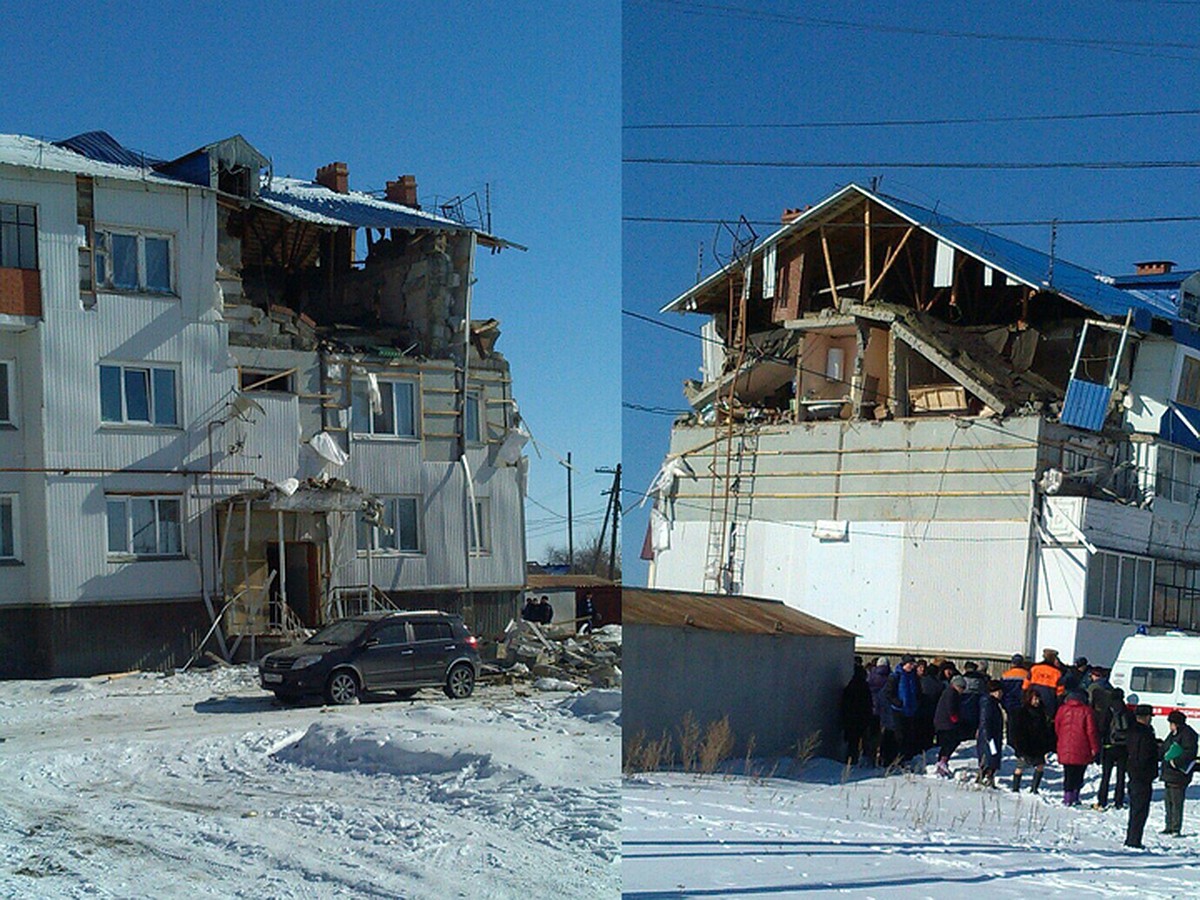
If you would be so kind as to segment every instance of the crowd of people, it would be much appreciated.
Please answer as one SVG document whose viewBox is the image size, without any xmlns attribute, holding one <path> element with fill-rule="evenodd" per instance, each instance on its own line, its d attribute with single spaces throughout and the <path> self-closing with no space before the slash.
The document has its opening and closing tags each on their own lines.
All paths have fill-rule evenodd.
<svg viewBox="0 0 1200 900">
<path fill-rule="evenodd" d="M 1110 685 L 1107 671 L 1079 657 L 1072 666 L 1063 665 L 1054 649 L 1046 649 L 1037 664 L 1015 653 L 1008 668 L 993 678 L 984 662 L 965 661 L 961 667 L 947 659 L 924 660 L 905 654 L 894 667 L 886 656 L 867 666 L 856 656 L 854 672 L 842 695 L 841 711 L 849 765 L 867 762 L 887 768 L 924 770 L 926 752 L 937 748 L 936 774 L 952 779 L 951 759 L 960 745 L 974 740 L 977 763 L 973 780 L 984 787 L 995 788 L 1006 743 L 1016 760 L 1010 790 L 1020 792 L 1026 771 L 1032 774 L 1028 790 L 1037 794 L 1051 753 L 1063 769 L 1063 804 L 1078 806 L 1088 765 L 1100 765 L 1100 778 L 1094 808 L 1107 809 L 1110 797 L 1115 808 L 1130 807 L 1126 846 L 1141 847 L 1154 781 L 1162 774 L 1167 835 L 1182 833 L 1183 799 L 1198 757 L 1197 735 L 1179 709 L 1168 714 L 1170 734 L 1159 743 L 1150 724 L 1154 710 L 1147 705 L 1128 706 L 1123 691 Z"/>
</svg>

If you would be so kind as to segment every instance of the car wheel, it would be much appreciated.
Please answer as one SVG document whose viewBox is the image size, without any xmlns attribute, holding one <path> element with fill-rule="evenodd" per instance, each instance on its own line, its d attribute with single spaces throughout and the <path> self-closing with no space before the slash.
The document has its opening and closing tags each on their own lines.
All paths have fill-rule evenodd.
<svg viewBox="0 0 1200 900">
<path fill-rule="evenodd" d="M 325 692 L 325 699 L 332 704 L 342 705 L 351 704 L 357 701 L 359 694 L 359 686 L 358 679 L 352 670 L 342 669 L 332 673 L 327 682 Z"/>
<path fill-rule="evenodd" d="M 475 674 L 473 668 L 464 662 L 452 667 L 448 673 L 444 689 L 447 696 L 453 699 L 465 699 L 472 694 L 475 681 Z"/>
</svg>

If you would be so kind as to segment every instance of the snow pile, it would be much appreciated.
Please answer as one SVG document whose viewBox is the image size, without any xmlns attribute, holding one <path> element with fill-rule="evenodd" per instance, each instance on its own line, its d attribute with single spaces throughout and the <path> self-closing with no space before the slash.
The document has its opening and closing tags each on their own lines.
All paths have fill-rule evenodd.
<svg viewBox="0 0 1200 900">
<path fill-rule="evenodd" d="M 619 726 L 622 703 L 622 693 L 617 690 L 595 689 L 567 699 L 561 702 L 562 708 L 575 716 L 591 722 L 609 722 Z"/>
<path fill-rule="evenodd" d="M 550 677 L 543 677 L 535 680 L 532 686 L 538 690 L 548 692 L 573 692 L 579 690 L 579 685 L 573 682 Z"/>
<path fill-rule="evenodd" d="M 332 772 L 360 772 L 366 774 L 388 774 L 398 776 L 433 775 L 453 772 L 481 778 L 491 775 L 491 755 L 475 753 L 421 748 L 420 735 L 412 733 L 395 740 L 389 732 L 355 731 L 342 727 L 332 727 L 323 723 L 314 723 L 300 739 L 272 754 L 273 758 L 279 762 Z"/>
</svg>

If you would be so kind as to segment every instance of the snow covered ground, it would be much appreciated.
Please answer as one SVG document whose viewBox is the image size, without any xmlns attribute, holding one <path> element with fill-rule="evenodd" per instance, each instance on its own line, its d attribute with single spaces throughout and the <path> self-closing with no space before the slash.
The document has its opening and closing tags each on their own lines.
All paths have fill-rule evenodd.
<svg viewBox="0 0 1200 900">
<path fill-rule="evenodd" d="M 240 667 L 182 674 L 16 682 L 0 684 L 0 897 L 374 897 L 453 898 L 616 897 L 620 891 L 619 828 L 620 692 L 564 694 L 482 685 L 468 701 L 449 701 L 438 692 L 423 691 L 411 700 L 381 699 L 347 707 L 283 707 L 258 687 L 254 669 Z"/>
<path fill-rule="evenodd" d="M 1061 770 L 1049 766 L 1041 796 L 982 789 L 963 781 L 946 782 L 931 775 L 884 775 L 873 770 L 849 771 L 831 761 L 813 761 L 789 778 L 786 761 L 769 777 L 653 773 L 626 778 L 623 787 L 623 882 L 626 899 L 847 896 L 856 898 L 1197 897 L 1200 887 L 1200 784 L 1190 789 L 1182 839 L 1159 836 L 1164 823 L 1160 787 L 1152 802 L 1144 852 L 1122 848 L 1128 813 L 1091 810 L 1099 769 L 1091 766 L 1081 808 L 1061 807 Z M 974 767 L 968 751 L 960 751 L 959 768 Z M 757 762 L 757 770 L 764 773 L 775 764 Z M 1012 772 L 1012 760 L 1007 758 L 1003 772 Z"/>
</svg>

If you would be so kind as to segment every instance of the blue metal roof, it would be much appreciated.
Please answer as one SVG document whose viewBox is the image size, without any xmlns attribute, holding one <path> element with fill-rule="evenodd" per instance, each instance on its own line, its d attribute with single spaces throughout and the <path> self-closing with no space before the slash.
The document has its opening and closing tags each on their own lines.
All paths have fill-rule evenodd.
<svg viewBox="0 0 1200 900">
<path fill-rule="evenodd" d="M 1191 269 L 1189 270 L 1176 270 L 1164 273 L 1140 275 L 1136 274 L 1119 275 L 1112 278 L 1115 286 L 1123 288 L 1167 289 L 1179 287 L 1184 281 L 1198 270 Z"/>
<path fill-rule="evenodd" d="M 121 165 L 145 168 L 151 167 L 163 161 L 126 148 L 105 131 L 98 130 L 83 133 L 53 143 L 57 146 L 71 150 L 93 160 Z"/>
<path fill-rule="evenodd" d="M 257 200 L 266 206 L 291 217 L 324 225 L 421 230 L 471 231 L 468 226 L 440 216 L 381 200 L 359 192 L 338 193 L 316 183 L 276 177 L 270 187 L 263 187 Z"/>
<path fill-rule="evenodd" d="M 1130 309 L 1134 314 L 1134 327 L 1148 331 L 1152 316 L 1172 322 L 1180 321 L 1177 307 L 1160 296 L 1123 290 L 1105 280 L 1096 272 L 1028 247 L 978 227 L 965 224 L 943 214 L 900 199 L 858 188 L 861 192 L 951 244 L 1034 288 L 1052 290 L 1104 316 L 1123 318 Z"/>
<path fill-rule="evenodd" d="M 1165 440 L 1178 446 L 1200 451 L 1200 410 L 1172 402 L 1164 413 L 1160 422 L 1159 435 Z"/>
<path fill-rule="evenodd" d="M 1108 412 L 1113 390 L 1106 385 L 1097 384 L 1073 377 L 1069 382 L 1060 418 L 1062 423 L 1094 431 L 1101 431 Z"/>
</svg>

